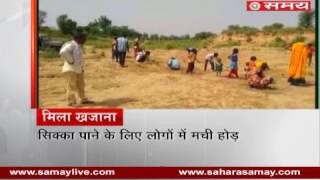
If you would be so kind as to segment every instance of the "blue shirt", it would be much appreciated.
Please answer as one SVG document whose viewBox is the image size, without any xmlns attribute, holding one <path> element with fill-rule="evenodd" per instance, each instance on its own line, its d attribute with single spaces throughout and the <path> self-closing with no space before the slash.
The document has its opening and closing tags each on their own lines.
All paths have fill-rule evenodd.
<svg viewBox="0 0 320 180">
<path fill-rule="evenodd" d="M 127 52 L 128 48 L 128 39 L 123 37 L 119 37 L 117 40 L 117 48 L 118 52 Z"/>
<path fill-rule="evenodd" d="M 170 59 L 168 62 L 169 67 L 172 69 L 180 69 L 180 64 L 179 60 L 175 59 Z"/>
<path fill-rule="evenodd" d="M 238 69 L 238 55 L 236 54 L 232 54 L 230 58 L 231 62 L 230 63 L 230 68 L 233 69 Z"/>
</svg>

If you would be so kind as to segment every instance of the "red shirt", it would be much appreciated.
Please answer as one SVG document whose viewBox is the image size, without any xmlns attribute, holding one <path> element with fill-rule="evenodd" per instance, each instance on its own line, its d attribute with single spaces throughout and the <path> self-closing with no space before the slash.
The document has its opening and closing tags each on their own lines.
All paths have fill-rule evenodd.
<svg viewBox="0 0 320 180">
<path fill-rule="evenodd" d="M 315 51 L 314 47 L 308 47 L 307 50 L 308 50 L 308 54 L 313 54 L 314 50 Z"/>
</svg>

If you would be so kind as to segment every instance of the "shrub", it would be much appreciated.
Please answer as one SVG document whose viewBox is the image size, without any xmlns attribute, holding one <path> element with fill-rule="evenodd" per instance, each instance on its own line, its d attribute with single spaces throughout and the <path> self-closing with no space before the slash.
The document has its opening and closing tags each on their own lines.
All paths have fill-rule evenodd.
<svg viewBox="0 0 320 180">
<path fill-rule="evenodd" d="M 286 47 L 287 46 L 287 42 L 281 38 L 280 37 L 276 37 L 275 39 L 270 42 L 268 46 L 273 47 Z"/>
<path fill-rule="evenodd" d="M 291 42 L 290 44 L 293 44 L 299 42 L 303 42 L 307 39 L 303 36 L 296 36 Z"/>
<path fill-rule="evenodd" d="M 213 33 L 209 32 L 199 32 L 201 33 L 196 33 L 194 36 L 195 39 L 206 39 L 210 37 L 216 37 L 217 35 Z"/>
<path fill-rule="evenodd" d="M 174 49 L 173 45 L 171 44 L 166 44 L 165 47 L 165 49 L 169 50 Z"/>
</svg>

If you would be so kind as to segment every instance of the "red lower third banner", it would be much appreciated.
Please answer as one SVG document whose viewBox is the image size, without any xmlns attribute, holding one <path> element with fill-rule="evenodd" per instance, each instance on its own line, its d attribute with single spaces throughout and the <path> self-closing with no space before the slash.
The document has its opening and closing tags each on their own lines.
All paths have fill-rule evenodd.
<svg viewBox="0 0 320 180">
<path fill-rule="evenodd" d="M 37 125 L 40 126 L 123 126 L 123 109 L 37 109 Z"/>
<path fill-rule="evenodd" d="M 0 179 L 26 179 L 30 178 L 37 179 L 70 179 L 68 178 L 77 179 L 139 179 L 137 178 L 146 179 L 263 179 L 320 179 L 320 167 L 0 167 Z"/>
</svg>

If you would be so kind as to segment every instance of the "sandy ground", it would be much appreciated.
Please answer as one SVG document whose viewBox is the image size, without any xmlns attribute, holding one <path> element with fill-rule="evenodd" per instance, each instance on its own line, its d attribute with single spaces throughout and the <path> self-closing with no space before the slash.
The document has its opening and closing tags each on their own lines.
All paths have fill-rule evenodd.
<svg viewBox="0 0 320 180">
<path fill-rule="evenodd" d="M 186 52 L 182 50 L 153 50 L 150 62 L 139 64 L 135 63 L 131 57 L 132 52 L 127 59 L 128 68 L 122 68 L 116 63 L 111 60 L 110 49 L 98 50 L 97 48 L 95 53 L 90 47 L 86 47 L 85 64 L 86 95 L 97 103 L 86 107 L 110 107 L 133 108 L 208 108 L 220 109 L 225 108 L 231 109 L 238 108 L 255 109 L 266 108 L 270 109 L 291 108 L 314 108 L 315 98 L 315 75 L 314 65 L 310 69 L 307 77 L 308 85 L 305 87 L 298 87 L 290 86 L 287 82 L 287 71 L 290 54 L 290 52 L 281 49 L 277 49 L 254 47 L 244 47 L 240 48 L 240 73 L 241 79 L 229 79 L 225 77 L 227 73 L 229 63 L 227 57 L 231 52 L 232 48 L 221 48 L 212 50 L 218 52 L 222 58 L 225 65 L 223 75 L 223 77 L 216 77 L 215 73 L 209 71 L 203 72 L 204 58 L 209 51 L 205 49 L 200 50 L 198 56 L 199 62 L 196 64 L 195 75 L 189 75 L 185 74 L 186 65 L 183 61 L 182 71 L 174 72 L 167 69 L 166 62 L 170 57 L 174 56 L 180 59 L 185 59 Z M 65 91 L 63 75 L 61 71 L 63 62 L 60 58 L 48 59 L 40 58 L 39 87 L 39 99 L 40 107 L 66 107 Z M 243 78 L 244 74 L 243 70 L 244 64 L 253 54 L 260 59 L 268 62 L 271 70 L 267 73 L 275 78 L 276 82 L 271 89 L 262 90 L 252 89 L 247 85 L 247 81 Z M 101 55 L 103 51 L 105 56 Z"/>
</svg>

